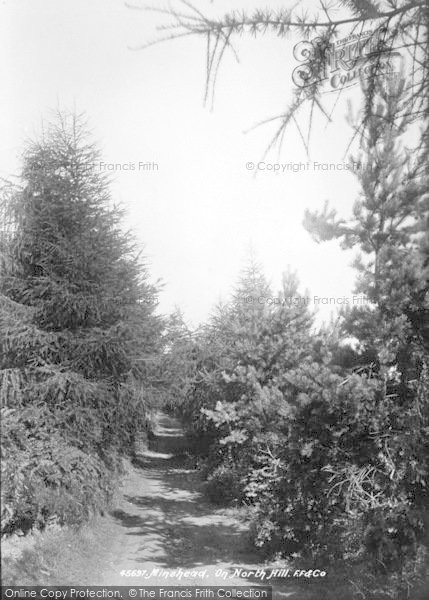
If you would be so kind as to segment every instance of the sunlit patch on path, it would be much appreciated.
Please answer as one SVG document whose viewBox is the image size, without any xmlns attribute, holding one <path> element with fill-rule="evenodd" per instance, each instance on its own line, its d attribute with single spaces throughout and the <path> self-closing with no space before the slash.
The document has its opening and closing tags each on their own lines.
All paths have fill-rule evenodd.
<svg viewBox="0 0 429 600">
<path fill-rule="evenodd" d="M 246 534 L 246 527 L 237 517 L 233 510 L 218 508 L 207 501 L 202 494 L 198 473 L 188 465 L 186 441 L 179 421 L 166 415 L 159 415 L 154 437 L 149 444 L 149 448 L 141 448 L 137 453 L 133 468 L 127 476 L 122 487 L 122 494 L 111 514 L 113 525 L 110 532 L 113 536 L 112 545 L 115 554 L 108 569 L 102 574 L 102 585 L 260 585 L 262 581 L 233 575 L 239 569 L 251 570 L 262 566 L 260 559 L 250 547 Z M 291 584 L 288 588 L 276 586 L 276 598 L 288 598 L 305 599 Z M 179 568 L 185 571 L 204 572 L 204 576 L 183 577 L 179 580 L 166 578 L 165 573 Z M 147 574 L 137 576 L 126 576 L 120 574 L 132 571 Z"/>
</svg>

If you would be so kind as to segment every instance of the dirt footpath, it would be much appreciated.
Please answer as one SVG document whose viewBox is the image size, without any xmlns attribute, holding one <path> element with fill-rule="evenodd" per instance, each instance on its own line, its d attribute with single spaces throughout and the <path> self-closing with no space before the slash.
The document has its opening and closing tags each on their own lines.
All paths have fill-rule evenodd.
<svg viewBox="0 0 429 600">
<path fill-rule="evenodd" d="M 325 594 L 314 585 L 303 587 L 287 579 L 273 580 L 268 583 L 252 577 L 243 576 L 243 572 L 250 570 L 280 568 L 274 563 L 264 564 L 250 546 L 245 525 L 239 520 L 235 510 L 216 507 L 204 498 L 198 473 L 187 465 L 185 438 L 179 421 L 166 415 L 159 415 L 154 437 L 147 449 L 139 449 L 133 468 L 124 481 L 119 502 L 109 516 L 114 519 L 114 527 L 109 527 L 111 538 L 111 558 L 109 566 L 93 584 L 102 585 L 163 586 L 167 585 L 216 586 L 239 586 L 272 585 L 274 599 L 308 600 L 312 599 L 325 600 Z M 167 575 L 179 570 L 185 574 L 178 579 Z"/>
<path fill-rule="evenodd" d="M 4 561 L 4 585 L 121 585 L 137 587 L 150 586 L 227 586 L 272 585 L 275 600 L 333 600 L 333 595 L 326 595 L 318 581 L 307 585 L 283 578 L 266 582 L 254 577 L 243 576 L 243 572 L 264 569 L 269 572 L 282 566 L 273 562 L 265 565 L 250 547 L 245 526 L 240 520 L 236 509 L 219 508 L 207 501 L 201 491 L 201 482 L 197 471 L 190 467 L 186 452 L 186 443 L 180 423 L 175 419 L 163 414 L 158 417 L 154 438 L 147 447 L 140 446 L 133 464 L 124 479 L 111 511 L 75 532 L 67 530 L 45 534 L 16 560 L 10 552 L 10 558 Z M 171 577 L 173 572 L 180 573 L 182 577 Z"/>
<path fill-rule="evenodd" d="M 257 558 L 248 548 L 244 526 L 231 515 L 234 511 L 218 509 L 206 501 L 199 490 L 200 484 L 197 473 L 186 465 L 184 436 L 178 421 L 166 415 L 160 415 L 154 438 L 149 445 L 149 449 L 142 449 L 138 452 L 133 471 L 124 480 L 120 502 L 111 513 L 116 523 L 115 557 L 98 583 L 104 585 L 222 585 L 227 581 L 229 585 L 246 585 L 251 583 L 238 576 L 228 577 L 239 569 L 255 568 Z M 178 578 L 166 577 L 167 572 L 179 570 L 193 572 L 191 576 Z M 133 571 L 141 572 L 135 576 L 126 576 Z"/>
</svg>

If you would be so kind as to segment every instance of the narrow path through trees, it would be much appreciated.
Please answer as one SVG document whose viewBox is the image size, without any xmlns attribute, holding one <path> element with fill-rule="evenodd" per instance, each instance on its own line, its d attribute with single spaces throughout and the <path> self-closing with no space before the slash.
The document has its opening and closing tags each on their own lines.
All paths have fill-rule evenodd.
<svg viewBox="0 0 429 600">
<path fill-rule="evenodd" d="M 133 469 L 124 480 L 121 496 L 111 514 L 115 521 L 114 527 L 110 532 L 113 536 L 111 549 L 112 557 L 108 569 L 102 574 L 101 581 L 93 582 L 102 585 L 202 585 L 206 586 L 239 585 L 261 585 L 261 581 L 241 576 L 237 573 L 264 567 L 260 559 L 249 547 L 244 524 L 239 521 L 233 510 L 218 508 L 207 501 L 201 493 L 198 473 L 187 465 L 186 443 L 179 421 L 167 415 L 159 415 L 154 439 L 149 443 L 149 449 L 142 448 L 138 451 Z M 309 597 L 290 582 L 274 583 L 277 598 L 294 598 L 301 600 Z M 201 576 L 189 576 L 178 579 L 164 576 L 167 571 L 179 570 L 199 572 Z M 147 575 L 133 576 L 120 575 L 132 571 L 145 571 Z M 221 572 L 228 575 L 227 579 L 222 578 Z"/>
<path fill-rule="evenodd" d="M 245 527 L 225 509 L 218 509 L 205 500 L 200 490 L 200 484 L 197 472 L 187 466 L 186 443 L 180 423 L 176 419 L 163 414 L 158 417 L 154 439 L 149 444 L 149 448 L 139 448 L 134 464 L 134 468 L 125 478 L 118 504 L 111 513 L 116 522 L 115 566 L 103 575 L 103 584 L 130 585 L 138 583 L 148 585 L 182 584 L 187 585 L 221 585 L 225 581 L 215 573 L 221 570 L 231 573 L 240 568 L 251 567 L 257 558 L 248 551 Z M 179 568 L 185 571 L 205 571 L 206 575 L 201 577 L 165 578 L 165 570 L 173 571 Z M 120 573 L 134 570 L 146 571 L 150 578 L 125 576 Z M 239 577 L 228 579 L 229 584 L 239 585 L 246 581 Z M 160 570 L 159 577 L 154 574 L 156 568 Z"/>
<path fill-rule="evenodd" d="M 200 476 L 190 463 L 183 431 L 179 421 L 165 414 L 159 414 L 157 420 L 154 439 L 138 447 L 133 465 L 128 469 L 109 514 L 97 518 L 74 533 L 70 529 L 41 535 L 41 539 L 14 559 L 14 546 L 6 553 L 10 556 L 5 562 L 4 585 L 118 585 L 138 587 L 149 586 L 226 586 L 273 585 L 273 600 L 335 600 L 339 598 L 324 589 L 325 581 L 317 581 L 274 578 L 268 582 L 243 573 L 263 568 L 268 572 L 282 566 L 274 561 L 264 564 L 249 543 L 246 526 L 240 519 L 237 509 L 220 508 L 209 502 L 202 493 Z M 195 572 L 179 579 L 165 574 L 179 570 Z M 17 550 L 21 546 L 18 539 Z"/>
</svg>

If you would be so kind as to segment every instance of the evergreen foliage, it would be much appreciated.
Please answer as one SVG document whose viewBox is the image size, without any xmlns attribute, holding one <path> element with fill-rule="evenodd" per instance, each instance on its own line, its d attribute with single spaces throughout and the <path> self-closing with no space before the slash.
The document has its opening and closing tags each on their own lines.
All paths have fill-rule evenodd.
<svg viewBox="0 0 429 600">
<path fill-rule="evenodd" d="M 321 212 L 306 212 L 304 225 L 317 242 L 338 239 L 344 248 L 358 250 L 356 292 L 372 303 L 343 310 L 337 323 L 318 329 L 295 274 L 285 273 L 280 291 L 274 294 L 260 266 L 251 258 L 228 301 L 217 306 L 208 323 L 191 332 L 179 310 L 167 319 L 155 315 L 153 299 L 157 291 L 129 233 L 121 229 L 122 212 L 112 205 L 107 179 L 93 168 L 100 158 L 80 117 L 62 114 L 37 141 L 26 144 L 21 187 L 3 184 L 1 205 L 3 224 L 0 240 L 0 393 L 2 420 L 2 532 L 8 534 L 54 523 L 78 523 L 107 504 L 123 454 L 131 450 L 136 436 L 148 426 L 150 408 L 157 403 L 183 417 L 192 450 L 203 470 L 208 497 L 217 504 L 247 505 L 253 541 L 266 555 L 335 561 L 363 566 L 367 578 L 359 583 L 369 599 L 379 597 L 369 587 L 379 573 L 389 585 L 381 592 L 397 599 L 422 576 L 429 538 L 429 427 L 428 174 L 424 135 L 412 153 L 404 141 L 411 125 L 405 110 L 410 92 L 403 80 L 387 84 L 375 76 L 372 82 L 372 103 L 352 123 L 357 134 L 365 120 L 360 154 L 353 158 L 360 189 L 350 217 L 340 219 L 327 203 Z M 349 9 L 360 18 L 377 7 L 371 2 L 352 2 Z"/>
<path fill-rule="evenodd" d="M 363 166 L 355 171 L 361 188 L 350 218 L 340 219 L 328 205 L 319 213 L 306 212 L 305 225 L 316 241 L 339 239 L 344 247 L 358 249 L 356 294 L 367 299 L 364 304 L 343 311 L 335 328 L 332 324 L 316 331 L 294 274 L 285 276 L 283 289 L 274 297 L 260 268 L 251 261 L 243 273 L 230 301 L 218 307 L 211 320 L 194 338 L 192 361 L 185 362 L 186 395 L 181 399 L 181 410 L 207 479 L 206 490 L 213 502 L 245 504 L 251 517 L 254 543 L 269 555 L 342 561 L 343 568 L 360 565 L 367 574 L 358 582 L 369 598 L 383 597 L 377 593 L 399 598 L 411 587 L 416 588 L 423 577 L 428 556 L 429 397 L 428 322 L 428 188 L 426 160 L 422 145 L 413 153 L 403 145 L 409 125 L 407 118 L 397 119 L 406 95 L 403 81 L 387 85 L 378 81 L 376 101 L 359 156 L 352 158 Z M 374 584 L 380 576 L 384 582 L 379 590 Z"/>
<path fill-rule="evenodd" d="M 407 101 L 395 118 L 409 116 L 425 125 L 424 144 L 428 145 L 427 128 L 429 88 L 428 54 L 429 16 L 427 0 L 338 0 L 316 3 L 308 8 L 293 2 L 279 8 L 262 7 L 251 10 L 231 10 L 223 15 L 204 13 L 201 8 L 186 0 L 179 0 L 169 8 L 144 7 L 128 4 L 129 8 L 152 10 L 168 18 L 158 26 L 159 37 L 139 47 L 146 48 L 158 43 L 190 36 L 203 38 L 206 50 L 205 100 L 213 104 L 220 66 L 228 51 L 238 60 L 237 39 L 244 36 L 258 37 L 270 34 L 282 38 L 297 36 L 305 45 L 305 64 L 297 66 L 294 80 L 298 87 L 293 86 L 293 94 L 284 113 L 265 119 L 259 124 L 276 123 L 278 127 L 268 146 L 267 151 L 284 141 L 286 128 L 295 125 L 307 151 L 314 116 L 318 114 L 330 122 L 333 109 L 324 101 L 322 93 L 327 71 L 335 53 L 335 46 L 340 40 L 349 37 L 357 40 L 366 57 L 360 56 L 355 47 L 350 51 L 350 60 L 345 57 L 348 72 L 352 73 L 363 65 L 370 68 L 370 76 L 366 81 L 359 76 L 364 89 L 364 108 L 357 135 L 364 135 L 375 106 L 377 93 L 374 83 L 398 53 L 403 52 L 408 76 L 406 87 Z M 307 132 L 297 123 L 297 116 L 305 106 L 311 107 L 306 118 Z M 359 39 L 363 32 L 371 30 L 376 37 Z M 337 93 L 339 98 L 342 92 L 341 87 Z M 335 59 L 341 64 L 340 55 Z"/>
<path fill-rule="evenodd" d="M 4 230 L 1 242 L 0 386 L 2 405 L 3 506 L 2 525 L 5 532 L 43 524 L 51 518 L 66 522 L 78 520 L 102 505 L 111 484 L 110 471 L 118 467 L 118 455 L 130 450 L 136 434 L 145 423 L 147 403 L 151 392 L 151 375 L 144 360 L 159 352 L 162 323 L 154 313 L 153 297 L 157 290 L 148 282 L 148 273 L 129 234 L 121 229 L 121 211 L 112 205 L 107 179 L 94 168 L 100 155 L 91 141 L 82 117 L 60 114 L 39 139 L 28 143 L 23 158 L 22 185 L 3 197 Z"/>
<path fill-rule="evenodd" d="M 358 343 L 353 353 L 360 379 L 367 380 L 377 393 L 360 407 L 366 411 L 360 425 L 366 430 L 363 442 L 372 449 L 362 464 L 362 446 L 356 448 L 350 466 L 333 472 L 333 481 L 350 489 L 352 469 L 363 478 L 360 493 L 354 495 L 353 505 L 365 521 L 364 540 L 366 550 L 372 554 L 380 568 L 398 568 L 417 555 L 419 546 L 427 540 L 429 498 L 427 488 L 429 469 L 429 385 L 428 328 L 429 316 L 427 244 L 427 218 L 429 207 L 427 171 L 424 167 L 427 157 L 418 150 L 412 154 L 403 149 L 401 142 L 408 123 L 404 120 L 398 125 L 395 117 L 400 109 L 404 89 L 401 85 L 387 89 L 378 85 L 376 109 L 369 125 L 362 156 L 365 167 L 357 173 L 362 192 L 353 209 L 353 217 L 341 224 L 332 213 L 306 215 L 306 225 L 315 238 L 320 241 L 333 237 L 340 239 L 345 247 L 358 247 L 361 253 L 355 262 L 359 275 L 356 290 L 372 301 L 371 307 L 355 307 L 344 314 L 343 335 L 353 336 Z M 371 504 L 365 503 L 365 496 L 372 496 Z"/>
</svg>

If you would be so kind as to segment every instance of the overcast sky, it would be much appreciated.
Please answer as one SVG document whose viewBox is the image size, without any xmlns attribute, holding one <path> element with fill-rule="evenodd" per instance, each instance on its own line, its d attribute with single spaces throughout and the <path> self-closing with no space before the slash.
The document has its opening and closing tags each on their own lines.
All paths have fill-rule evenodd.
<svg viewBox="0 0 429 600">
<path fill-rule="evenodd" d="M 203 105 L 205 54 L 204 40 L 188 38 L 137 51 L 130 49 L 156 37 L 156 25 L 165 21 L 160 15 L 127 9 L 121 0 L 5 0 L 0 4 L 1 84 L 1 175 L 18 174 L 24 138 L 34 135 L 52 108 L 85 110 L 106 163 L 134 164 L 134 170 L 115 170 L 113 195 L 127 206 L 130 223 L 145 247 L 153 279 L 162 278 L 166 285 L 160 297 L 160 308 L 164 313 L 179 305 L 190 323 L 197 324 L 206 318 L 216 301 L 229 295 L 251 244 L 275 290 L 279 286 L 282 272 L 289 266 L 298 271 L 303 288 L 320 297 L 351 296 L 353 285 L 352 254 L 340 250 L 335 242 L 317 246 L 302 227 L 304 208 L 320 209 L 327 198 L 340 214 L 348 215 L 359 188 L 351 172 L 316 170 L 313 163 L 342 163 L 351 131 L 345 120 L 345 102 L 357 98 L 357 87 L 347 90 L 338 103 L 333 124 L 328 127 L 323 119 L 315 120 L 309 159 L 295 129 L 289 128 L 280 155 L 273 151 L 263 160 L 267 163 L 311 163 L 308 170 L 276 172 L 247 170 L 247 162 L 259 163 L 274 129 L 267 126 L 245 134 L 254 123 L 282 112 L 290 101 L 293 88 L 291 73 L 297 63 L 293 56 L 293 46 L 299 38 L 281 39 L 271 35 L 255 39 L 243 37 L 235 40 L 241 63 L 237 64 L 232 55 L 226 55 L 219 74 L 213 111 Z M 212 14 L 235 8 L 259 6 L 255 0 L 199 1 L 197 7 Z M 139 169 L 139 163 L 157 163 L 158 170 Z M 268 3 L 272 6 L 283 6 L 285 1 Z M 152 3 L 159 7 L 167 5 L 161 1 Z"/>
</svg>

